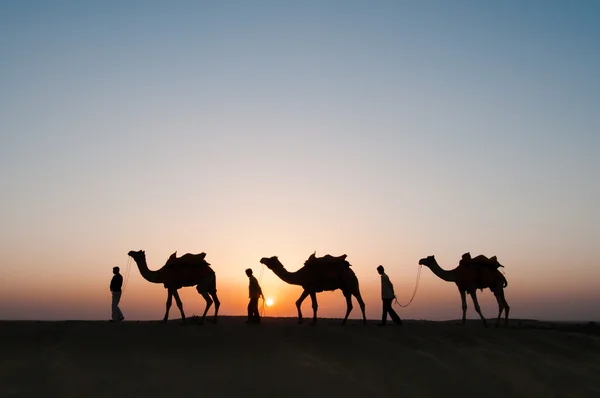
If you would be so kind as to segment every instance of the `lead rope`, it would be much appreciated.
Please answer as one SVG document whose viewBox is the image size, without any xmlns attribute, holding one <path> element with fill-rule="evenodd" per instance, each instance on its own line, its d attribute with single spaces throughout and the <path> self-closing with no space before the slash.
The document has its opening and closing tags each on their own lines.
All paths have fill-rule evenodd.
<svg viewBox="0 0 600 398">
<path fill-rule="evenodd" d="M 406 305 L 403 305 L 398 302 L 396 297 L 394 297 L 395 303 L 401 307 L 407 307 L 410 305 L 414 298 L 416 294 L 419 284 L 422 265 L 419 264 L 418 269 L 415 287 L 412 296 L 409 301 Z"/>
<path fill-rule="evenodd" d="M 259 311 L 261 318 L 264 317 L 265 309 L 265 300 L 262 296 L 261 298 L 261 307 Z M 264 271 L 264 264 L 262 264 L 261 269 L 259 276 L 259 284 L 261 287 L 262 290 L 262 279 Z"/>
<path fill-rule="evenodd" d="M 132 258 L 128 256 L 127 267 L 126 266 L 125 280 L 122 289 L 121 288 L 123 294 L 127 285 L 130 273 L 130 269 L 131 263 Z"/>
</svg>

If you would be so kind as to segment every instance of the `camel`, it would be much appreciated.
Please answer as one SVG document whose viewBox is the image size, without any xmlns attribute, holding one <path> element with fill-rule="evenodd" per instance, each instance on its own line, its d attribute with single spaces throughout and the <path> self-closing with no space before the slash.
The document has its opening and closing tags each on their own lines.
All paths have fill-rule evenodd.
<svg viewBox="0 0 600 398">
<path fill-rule="evenodd" d="M 434 256 L 432 255 L 420 260 L 418 264 L 427 266 L 435 275 L 444 280 L 449 282 L 453 282 L 457 285 L 462 301 L 462 324 L 464 325 L 466 321 L 466 312 L 467 308 L 466 297 L 467 292 L 471 297 L 476 311 L 479 315 L 485 327 L 487 327 L 487 322 L 481 311 L 477 298 L 476 290 L 479 289 L 489 288 L 494 294 L 498 303 L 499 311 L 495 326 L 498 328 L 503 309 L 505 313 L 505 320 L 504 325 L 508 326 L 508 319 L 510 308 L 505 298 L 504 292 L 504 288 L 508 286 L 507 280 L 497 268 L 501 266 L 497 261 L 495 256 L 490 259 L 484 256 L 477 256 L 471 260 L 470 257 L 463 256 L 463 260 L 477 261 L 470 264 L 464 261 L 456 268 L 451 270 L 444 270 L 438 264 Z M 481 264 L 487 260 L 488 266 Z"/>
<path fill-rule="evenodd" d="M 176 252 L 171 255 L 165 264 L 161 269 L 154 271 L 149 270 L 146 261 L 145 252 L 142 250 L 138 251 L 131 251 L 127 254 L 134 259 L 143 278 L 152 283 L 162 283 L 168 292 L 168 296 L 166 304 L 166 311 L 162 323 L 166 323 L 168 318 L 173 296 L 182 316 L 182 322 L 186 320 L 181 299 L 178 293 L 178 289 L 189 286 L 195 286 L 198 293 L 202 295 L 206 302 L 206 306 L 203 314 L 200 323 L 204 322 L 206 315 L 214 300 L 215 307 L 214 320 L 216 324 L 220 303 L 216 291 L 216 276 L 209 263 L 204 260 L 207 253 L 193 254 L 185 254 L 177 259 Z"/>
<path fill-rule="evenodd" d="M 313 314 L 312 326 L 316 324 L 318 306 L 316 293 L 324 291 L 333 291 L 340 288 L 346 300 L 347 310 L 341 325 L 345 324 L 352 309 L 352 294 L 356 298 L 362 311 L 363 323 L 366 324 L 365 306 L 360 293 L 358 280 L 355 274 L 350 268 L 350 263 L 346 261 L 347 254 L 337 257 L 327 255 L 317 259 L 316 252 L 311 255 L 302 268 L 294 272 L 287 271 L 276 256 L 261 259 L 260 262 L 273 271 L 280 279 L 289 284 L 303 286 L 303 292 L 296 302 L 298 313 L 298 324 L 303 322 L 301 307 L 302 302 L 310 295 L 312 304 Z"/>
</svg>

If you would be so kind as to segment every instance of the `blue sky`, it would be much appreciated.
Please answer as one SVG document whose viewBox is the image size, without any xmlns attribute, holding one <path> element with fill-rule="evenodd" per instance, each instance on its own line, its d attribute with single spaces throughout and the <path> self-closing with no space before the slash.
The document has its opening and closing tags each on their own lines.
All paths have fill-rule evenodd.
<svg viewBox="0 0 600 398">
<path fill-rule="evenodd" d="M 555 294 L 548 301 L 568 302 L 557 317 L 599 318 L 594 281 L 600 277 L 597 242 L 600 235 L 600 135 L 599 28 L 600 6 L 597 2 L 508 1 L 344 2 L 54 2 L 23 1 L 0 4 L 0 180 L 2 184 L 0 242 L 5 295 L 24 285 L 27 279 L 49 272 L 49 278 L 38 281 L 39 299 L 50 304 L 53 291 L 86 279 L 86 292 L 97 291 L 99 304 L 113 263 L 124 263 L 127 250 L 145 248 L 158 267 L 173 252 L 206 252 L 219 267 L 224 284 L 243 284 L 246 265 L 257 267 L 260 257 L 278 254 L 298 266 L 312 251 L 350 254 L 360 279 L 377 286 L 376 264 L 388 264 L 390 277 L 405 281 L 409 292 L 418 258 L 431 254 L 454 266 L 464 251 L 497 256 L 504 261 L 521 303 L 513 307 L 517 316 L 554 316 L 552 303 L 544 313 L 531 290 Z M 419 294 L 438 294 L 459 305 L 458 293 L 428 272 Z M 136 273 L 132 290 L 154 289 Z M 17 301 L 0 311 L 7 318 L 22 305 Z M 414 316 L 427 317 L 434 309 L 423 305 Z M 273 289 L 281 288 L 282 281 L 272 280 Z M 439 317 L 455 315 L 455 306 Z M 103 318 L 102 303 L 96 311 Z"/>
</svg>

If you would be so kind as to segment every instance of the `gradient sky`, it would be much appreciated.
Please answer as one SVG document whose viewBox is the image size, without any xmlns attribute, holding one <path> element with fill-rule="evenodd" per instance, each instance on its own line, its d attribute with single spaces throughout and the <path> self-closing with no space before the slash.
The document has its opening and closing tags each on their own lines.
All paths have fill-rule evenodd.
<svg viewBox="0 0 600 398">
<path fill-rule="evenodd" d="M 411 297 L 420 258 L 434 254 L 444 268 L 456 267 L 462 253 L 497 255 L 510 281 L 506 293 L 514 317 L 565 320 L 600 320 L 600 50 L 600 3 L 593 1 L 375 1 L 321 1 L 101 2 L 4 1 L 0 7 L 0 319 L 108 319 L 110 312 L 109 282 L 116 264 L 127 274 L 128 250 L 145 249 L 150 269 L 160 268 L 171 253 L 205 252 L 216 273 L 223 314 L 244 314 L 247 301 L 246 266 L 261 273 L 260 257 L 277 255 L 289 270 L 296 270 L 310 254 L 346 254 L 360 281 L 369 317 L 378 318 L 381 306 L 377 265 L 384 264 L 402 303 Z M 424 268 L 415 302 L 398 312 L 406 319 L 454 319 L 461 316 L 459 291 Z M 134 264 L 120 305 L 127 319 L 161 319 L 167 291 L 143 280 Z M 265 293 L 276 301 L 266 314 L 295 316 L 293 304 L 302 288 L 287 285 L 266 268 L 261 280 Z M 344 300 L 340 291 L 319 294 L 320 316 L 343 316 Z M 205 304 L 193 288 L 184 288 L 181 295 L 188 315 L 201 313 Z M 488 290 L 478 295 L 488 318 L 498 314 L 494 298 Z M 469 300 L 469 318 L 476 315 Z M 303 312 L 311 314 L 308 300 Z"/>
</svg>

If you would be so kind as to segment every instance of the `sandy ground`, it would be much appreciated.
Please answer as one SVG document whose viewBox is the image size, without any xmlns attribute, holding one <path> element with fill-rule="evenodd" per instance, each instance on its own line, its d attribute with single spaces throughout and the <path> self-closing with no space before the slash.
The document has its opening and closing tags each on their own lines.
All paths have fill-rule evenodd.
<svg viewBox="0 0 600 398">
<path fill-rule="evenodd" d="M 299 325 L 291 318 L 266 318 L 262 325 L 246 325 L 241 317 L 222 317 L 220 323 L 200 325 L 174 320 L 165 325 L 152 322 L 124 322 L 120 323 L 71 321 L 61 322 L 0 322 L 0 397 L 238 397 L 438 397 L 442 396 L 483 397 L 600 397 L 600 334 L 596 325 L 558 325 L 528 321 L 514 321 L 509 329 L 484 329 L 478 321 L 471 321 L 463 327 L 454 322 L 405 321 L 404 326 L 379 328 L 372 321 L 366 327 L 353 319 L 343 328 L 337 320 L 321 319 L 318 326 Z"/>
</svg>

